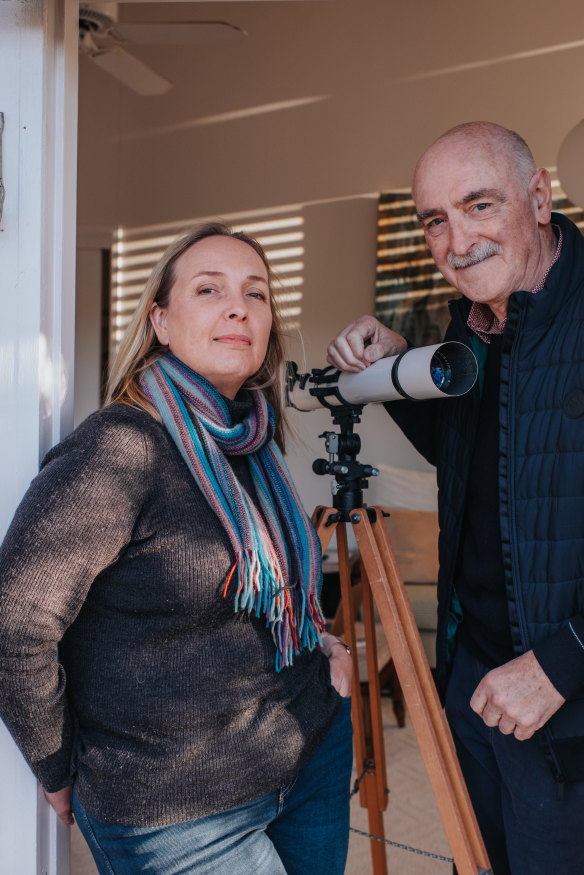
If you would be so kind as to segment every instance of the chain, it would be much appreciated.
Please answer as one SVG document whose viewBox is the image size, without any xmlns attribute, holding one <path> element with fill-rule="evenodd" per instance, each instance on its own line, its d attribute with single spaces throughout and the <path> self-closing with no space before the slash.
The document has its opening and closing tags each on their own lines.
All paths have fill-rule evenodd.
<svg viewBox="0 0 584 875">
<path fill-rule="evenodd" d="M 379 837 L 350 826 L 350 831 L 365 837 L 385 844 L 393 847 L 437 860 L 450 863 L 454 862 L 453 858 L 422 850 L 417 848 L 393 841 Z M 355 781 L 350 795 L 350 799 L 358 792 L 360 784 L 367 774 L 374 774 L 374 764 L 372 760 L 368 760 L 362 773 Z"/>
<path fill-rule="evenodd" d="M 402 850 L 404 850 L 423 856 L 445 862 L 452 863 L 454 862 L 453 858 L 437 854 L 419 849 L 400 843 L 386 839 L 381 838 L 357 829 L 353 827 L 350 827 L 350 831 L 368 838 Z"/>
</svg>

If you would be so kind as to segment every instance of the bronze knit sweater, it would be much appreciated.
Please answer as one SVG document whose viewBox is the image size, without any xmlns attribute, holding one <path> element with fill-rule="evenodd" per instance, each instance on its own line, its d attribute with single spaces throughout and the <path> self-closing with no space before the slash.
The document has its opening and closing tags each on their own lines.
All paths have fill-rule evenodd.
<svg viewBox="0 0 584 875">
<path fill-rule="evenodd" d="M 274 671 L 275 646 L 265 621 L 234 610 L 232 597 L 222 598 L 222 585 L 235 559 L 228 538 L 163 426 L 145 413 L 122 406 L 111 406 L 92 415 L 48 455 L 18 509 L 0 552 L 0 714 L 36 775 L 49 792 L 74 782 L 81 804 L 101 821 L 140 826 L 167 824 L 201 816 L 249 801 L 286 784 L 302 768 L 325 736 L 341 700 L 330 684 L 328 661 L 319 650 L 296 658 L 293 667 Z M 229 459 L 246 489 L 252 489 L 246 459 Z"/>
</svg>

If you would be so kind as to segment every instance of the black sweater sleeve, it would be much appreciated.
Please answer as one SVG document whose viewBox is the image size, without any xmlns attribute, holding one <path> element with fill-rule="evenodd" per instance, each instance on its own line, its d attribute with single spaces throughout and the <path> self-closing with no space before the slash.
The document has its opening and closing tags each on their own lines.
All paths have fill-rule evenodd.
<svg viewBox="0 0 584 875">
<path fill-rule="evenodd" d="M 71 436 L 50 451 L 18 508 L 0 551 L 0 715 L 35 773 L 47 791 L 55 791 L 70 783 L 70 765 L 74 727 L 66 696 L 64 671 L 57 659 L 57 645 L 77 615 L 96 576 L 115 559 L 128 541 L 148 487 L 146 442 L 134 416 L 113 417 L 104 410 L 85 421 Z"/>
</svg>

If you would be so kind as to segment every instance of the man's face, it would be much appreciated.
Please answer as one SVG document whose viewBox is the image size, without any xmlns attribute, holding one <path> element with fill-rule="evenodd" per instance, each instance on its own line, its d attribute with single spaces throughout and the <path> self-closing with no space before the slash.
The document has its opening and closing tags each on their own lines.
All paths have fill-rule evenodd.
<svg viewBox="0 0 584 875">
<path fill-rule="evenodd" d="M 505 151 L 483 143 L 476 138 L 456 136 L 434 144 L 422 158 L 417 167 L 414 182 L 414 199 L 433 258 L 446 280 L 471 300 L 488 304 L 499 319 L 506 314 L 508 298 L 513 291 L 533 288 L 539 280 L 543 255 L 538 222 L 549 222 L 549 209 L 546 215 L 539 206 L 538 189 L 541 171 L 535 173 L 528 187 L 518 176 L 514 164 Z"/>
</svg>

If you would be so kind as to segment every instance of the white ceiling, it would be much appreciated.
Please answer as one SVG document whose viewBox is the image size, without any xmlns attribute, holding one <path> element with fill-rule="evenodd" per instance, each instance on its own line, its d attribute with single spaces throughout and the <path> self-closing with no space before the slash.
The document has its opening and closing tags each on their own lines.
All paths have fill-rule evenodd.
<svg viewBox="0 0 584 875">
<path fill-rule="evenodd" d="M 176 84 L 165 96 L 146 98 L 135 95 L 83 57 L 80 62 L 79 220 L 82 225 L 151 224 L 198 216 L 347 197 L 408 185 L 417 155 L 442 131 L 459 122 L 483 118 L 517 129 L 533 147 L 537 163 L 553 167 L 563 138 L 584 116 L 584 14 L 582 0 L 491 0 L 487 3 L 450 0 L 237 0 L 233 2 L 129 3 L 119 4 L 120 21 L 223 19 L 244 28 L 249 36 L 239 42 L 200 47 L 136 46 L 131 51 Z"/>
</svg>

